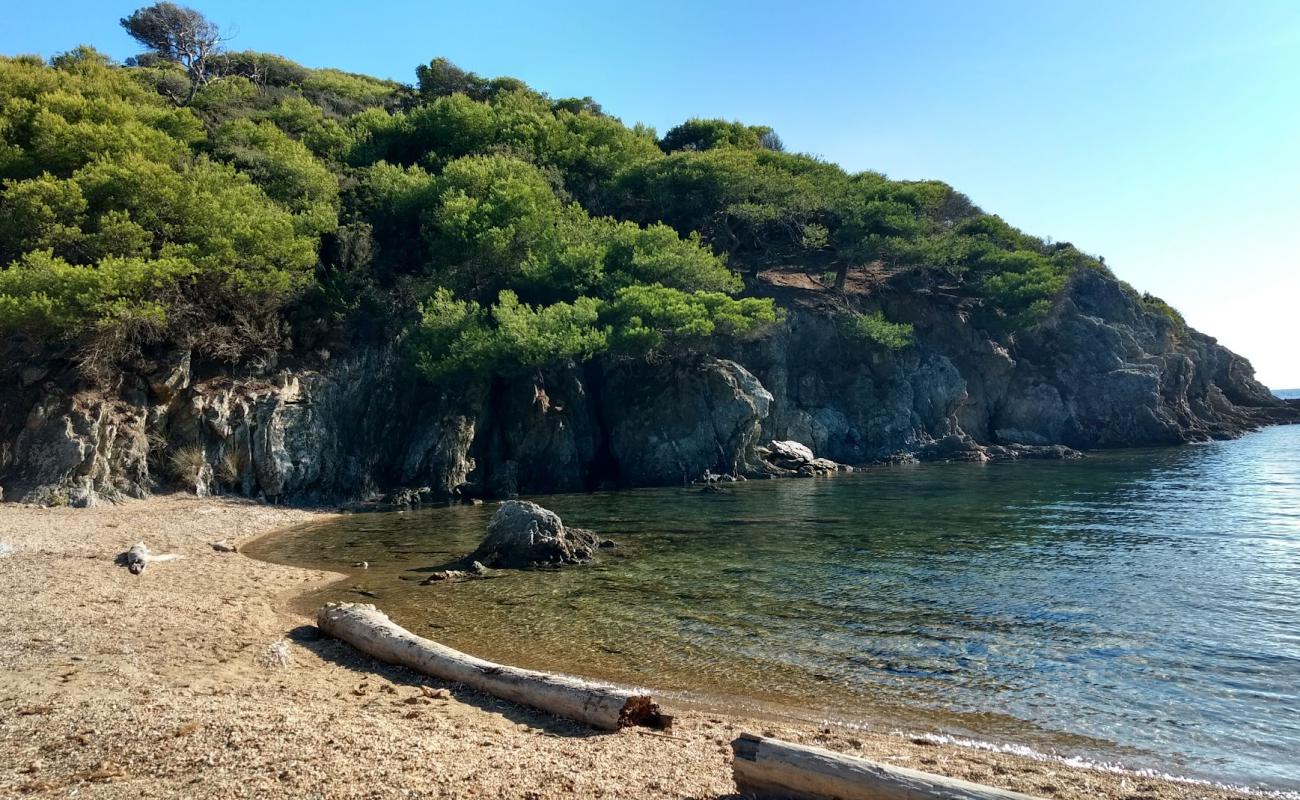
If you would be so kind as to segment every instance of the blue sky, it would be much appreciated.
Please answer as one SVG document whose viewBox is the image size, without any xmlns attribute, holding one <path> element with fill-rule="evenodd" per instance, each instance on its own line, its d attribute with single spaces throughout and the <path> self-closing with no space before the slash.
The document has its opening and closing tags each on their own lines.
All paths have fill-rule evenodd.
<svg viewBox="0 0 1300 800">
<path fill-rule="evenodd" d="M 852 169 L 875 169 L 896 178 L 941 178 L 1025 231 L 1065 241 L 1102 256 L 1120 276 L 1180 307 L 1190 322 L 1251 359 L 1263 381 L 1278 389 L 1300 385 L 1300 2 L 907 2 L 658 2 L 654 4 L 549 2 L 271 2 L 196 0 L 191 4 L 236 34 L 232 48 L 275 51 L 301 62 L 411 81 L 415 65 L 439 54 L 484 75 L 513 75 L 554 96 L 592 95 L 611 113 L 664 130 L 691 116 L 718 116 L 774 126 L 790 149 L 817 154 Z M 0 2 L 0 53 L 34 52 L 46 56 L 84 42 L 123 58 L 138 49 L 116 24 L 137 2 Z"/>
</svg>

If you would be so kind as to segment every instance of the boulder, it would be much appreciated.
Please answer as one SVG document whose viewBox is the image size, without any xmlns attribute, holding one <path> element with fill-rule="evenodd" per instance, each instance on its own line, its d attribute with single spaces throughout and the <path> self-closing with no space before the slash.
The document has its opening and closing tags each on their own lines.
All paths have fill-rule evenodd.
<svg viewBox="0 0 1300 800">
<path fill-rule="evenodd" d="M 852 471 L 852 467 L 838 463 L 830 459 L 817 457 L 809 447 L 793 440 L 772 440 L 763 451 L 766 462 L 774 468 L 777 474 L 784 475 L 793 474 L 803 477 L 810 477 L 833 474 L 842 471 Z"/>
<path fill-rule="evenodd" d="M 798 469 L 806 465 L 811 465 L 816 458 L 812 450 L 806 446 L 798 442 L 790 440 L 772 440 L 768 446 L 769 453 L 767 460 L 784 469 Z"/>
<path fill-rule="evenodd" d="M 553 512 L 527 501 L 510 500 L 503 502 L 488 524 L 486 536 L 474 553 L 467 557 L 466 562 L 478 562 L 492 568 L 524 568 L 540 566 L 557 566 L 587 561 L 601 544 L 594 532 L 564 526 L 559 516 Z"/>
</svg>

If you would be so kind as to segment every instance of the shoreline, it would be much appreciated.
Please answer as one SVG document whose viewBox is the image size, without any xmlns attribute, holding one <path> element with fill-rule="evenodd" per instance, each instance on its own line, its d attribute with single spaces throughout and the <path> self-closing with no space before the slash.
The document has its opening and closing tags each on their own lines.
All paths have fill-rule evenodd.
<svg viewBox="0 0 1300 800">
<path fill-rule="evenodd" d="M 683 704 L 671 739 L 629 730 L 606 734 L 377 662 L 317 633 L 294 607 L 294 599 L 348 576 L 341 573 L 289 567 L 212 549 L 209 543 L 228 538 L 241 546 L 300 523 L 330 519 L 335 512 L 263 505 L 247 500 L 172 495 L 88 509 L 56 509 L 0 504 L 0 563 L 0 603 L 8 612 L 0 622 L 0 792 L 59 797 L 74 787 L 82 797 L 246 796 L 381 797 L 417 794 L 499 797 L 725 797 L 732 793 L 729 741 L 745 729 L 1046 798 L 1203 798 L 1299 797 L 1286 791 L 1248 792 L 1198 782 L 1082 766 L 1012 746 L 983 746 L 924 734 L 870 732 L 727 714 Z M 139 577 L 112 563 L 114 556 L 142 539 L 156 552 L 177 552 L 183 560 L 149 565 Z M 424 698 L 421 685 L 451 690 L 449 700 Z"/>
</svg>

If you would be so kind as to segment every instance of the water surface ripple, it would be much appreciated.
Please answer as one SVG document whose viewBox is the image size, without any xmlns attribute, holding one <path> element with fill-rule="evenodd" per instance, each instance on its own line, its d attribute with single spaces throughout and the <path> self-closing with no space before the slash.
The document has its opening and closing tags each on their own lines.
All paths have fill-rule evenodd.
<svg viewBox="0 0 1300 800">
<path fill-rule="evenodd" d="M 1236 441 L 1167 449 L 1102 453 L 1077 462 L 927 465 L 879 468 L 830 479 L 748 482 L 719 494 L 673 489 L 538 498 L 572 524 L 595 529 L 622 545 L 594 565 L 560 572 L 507 574 L 490 580 L 419 587 L 427 569 L 471 550 L 481 536 L 492 506 L 355 517 L 305 527 L 250 548 L 260 558 L 352 572 L 350 579 L 304 600 L 307 605 L 373 591 L 380 606 L 411 629 L 484 656 L 524 665 L 652 686 L 704 702 L 781 706 L 847 722 L 941 730 L 1166 771 L 1280 788 L 1300 786 L 1300 426 L 1266 429 Z"/>
</svg>

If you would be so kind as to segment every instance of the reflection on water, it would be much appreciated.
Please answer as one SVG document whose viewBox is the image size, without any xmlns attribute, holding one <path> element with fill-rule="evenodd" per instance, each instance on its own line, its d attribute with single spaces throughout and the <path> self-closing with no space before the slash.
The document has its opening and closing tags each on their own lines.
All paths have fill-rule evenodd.
<svg viewBox="0 0 1300 800">
<path fill-rule="evenodd" d="M 569 523 L 594 529 L 621 544 L 593 565 L 560 572 L 503 573 L 491 580 L 421 586 L 422 570 L 471 551 L 481 537 L 493 506 L 351 517 L 274 537 L 249 548 L 256 557 L 353 573 L 350 579 L 306 600 L 358 599 L 354 587 L 376 593 L 379 606 L 417 632 L 490 658 L 735 702 L 777 702 L 836 719 L 939 728 L 1182 772 L 1288 788 L 1300 785 L 1300 427 L 1268 429 L 1234 442 L 1095 455 L 1080 462 L 931 465 L 872 469 L 833 479 L 749 482 L 715 495 L 681 488 L 540 498 Z M 364 559 L 369 571 L 349 569 Z"/>
</svg>

